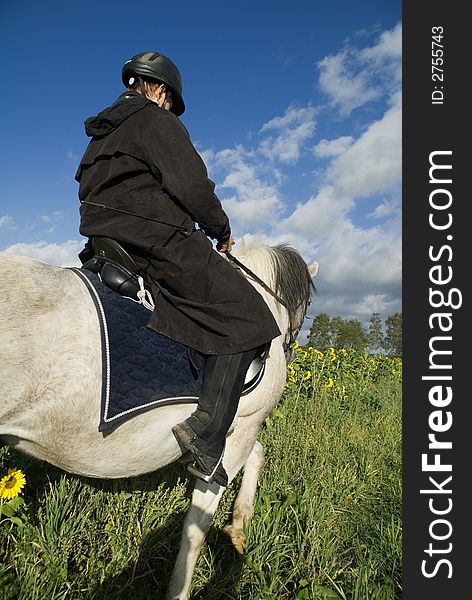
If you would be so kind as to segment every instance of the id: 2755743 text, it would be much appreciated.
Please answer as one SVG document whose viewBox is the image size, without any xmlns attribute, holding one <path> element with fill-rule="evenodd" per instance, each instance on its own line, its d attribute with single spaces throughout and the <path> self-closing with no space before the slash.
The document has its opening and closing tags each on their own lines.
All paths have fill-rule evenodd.
<svg viewBox="0 0 472 600">
<path fill-rule="evenodd" d="M 444 67 L 444 46 L 443 42 L 444 34 L 444 28 L 441 26 L 434 26 L 431 31 L 432 47 L 432 55 L 431 64 L 433 88 L 431 98 L 432 105 L 442 105 L 444 102 Z"/>
</svg>

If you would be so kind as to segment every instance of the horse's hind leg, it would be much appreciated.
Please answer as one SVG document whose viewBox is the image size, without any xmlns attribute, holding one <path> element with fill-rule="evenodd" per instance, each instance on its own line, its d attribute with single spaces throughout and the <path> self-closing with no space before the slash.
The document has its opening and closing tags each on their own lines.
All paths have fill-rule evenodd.
<svg viewBox="0 0 472 600">
<path fill-rule="evenodd" d="M 244 551 L 245 541 L 245 535 L 243 531 L 244 526 L 248 524 L 254 512 L 254 501 L 260 472 L 265 461 L 264 451 L 262 445 L 256 440 L 254 447 L 244 466 L 244 472 L 239 493 L 235 501 L 233 512 L 233 520 L 231 524 L 224 528 L 225 534 L 229 536 L 237 552 L 241 555 Z"/>
</svg>

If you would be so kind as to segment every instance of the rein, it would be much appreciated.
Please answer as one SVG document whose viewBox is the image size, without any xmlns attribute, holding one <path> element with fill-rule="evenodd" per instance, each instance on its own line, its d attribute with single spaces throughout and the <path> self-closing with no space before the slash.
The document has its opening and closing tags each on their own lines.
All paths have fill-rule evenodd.
<svg viewBox="0 0 472 600">
<path fill-rule="evenodd" d="M 293 326 L 293 322 L 291 313 L 285 301 L 278 295 L 260 278 L 250 269 L 242 263 L 228 251 L 224 255 L 239 268 L 245 272 L 248 275 L 265 290 L 287 310 L 289 321 L 289 339 L 287 343 L 286 339 L 283 344 L 283 348 L 286 355 L 291 352 L 299 332 L 299 329 L 295 330 Z"/>
<path fill-rule="evenodd" d="M 229 252 L 224 253 L 229 259 L 229 260 L 235 264 L 241 269 L 247 273 L 250 277 L 260 285 L 273 297 L 288 310 L 288 308 L 286 304 L 270 287 L 251 270 L 242 263 L 235 257 Z"/>
</svg>

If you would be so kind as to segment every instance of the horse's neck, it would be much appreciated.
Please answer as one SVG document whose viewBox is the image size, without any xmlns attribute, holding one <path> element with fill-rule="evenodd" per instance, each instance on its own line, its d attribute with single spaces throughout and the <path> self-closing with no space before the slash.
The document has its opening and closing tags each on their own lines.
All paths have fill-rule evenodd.
<svg viewBox="0 0 472 600">
<path fill-rule="evenodd" d="M 266 246 L 253 246 L 234 253 L 234 254 L 244 265 L 250 269 L 270 287 L 273 287 L 275 278 L 274 265 L 271 254 L 271 249 Z"/>
<path fill-rule="evenodd" d="M 271 251 L 269 247 L 261 245 L 247 248 L 238 253 L 234 253 L 237 259 L 255 274 L 269 287 L 275 292 L 275 283 L 274 264 L 271 255 Z M 249 281 L 262 296 L 272 313 L 282 334 L 282 339 L 284 338 L 289 327 L 289 319 L 287 311 L 275 299 L 272 295 L 259 284 L 250 277 L 247 277 Z"/>
</svg>

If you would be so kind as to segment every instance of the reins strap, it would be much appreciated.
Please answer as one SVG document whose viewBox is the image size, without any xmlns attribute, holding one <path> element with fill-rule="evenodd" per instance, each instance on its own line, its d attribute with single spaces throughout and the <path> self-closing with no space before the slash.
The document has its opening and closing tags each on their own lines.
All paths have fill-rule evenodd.
<svg viewBox="0 0 472 600">
<path fill-rule="evenodd" d="M 288 309 L 286 304 L 270 287 L 251 270 L 242 263 L 229 252 L 227 251 L 225 254 L 228 258 L 231 261 L 244 271 L 255 281 L 260 285 L 269 293 L 281 304 Z"/>
</svg>

